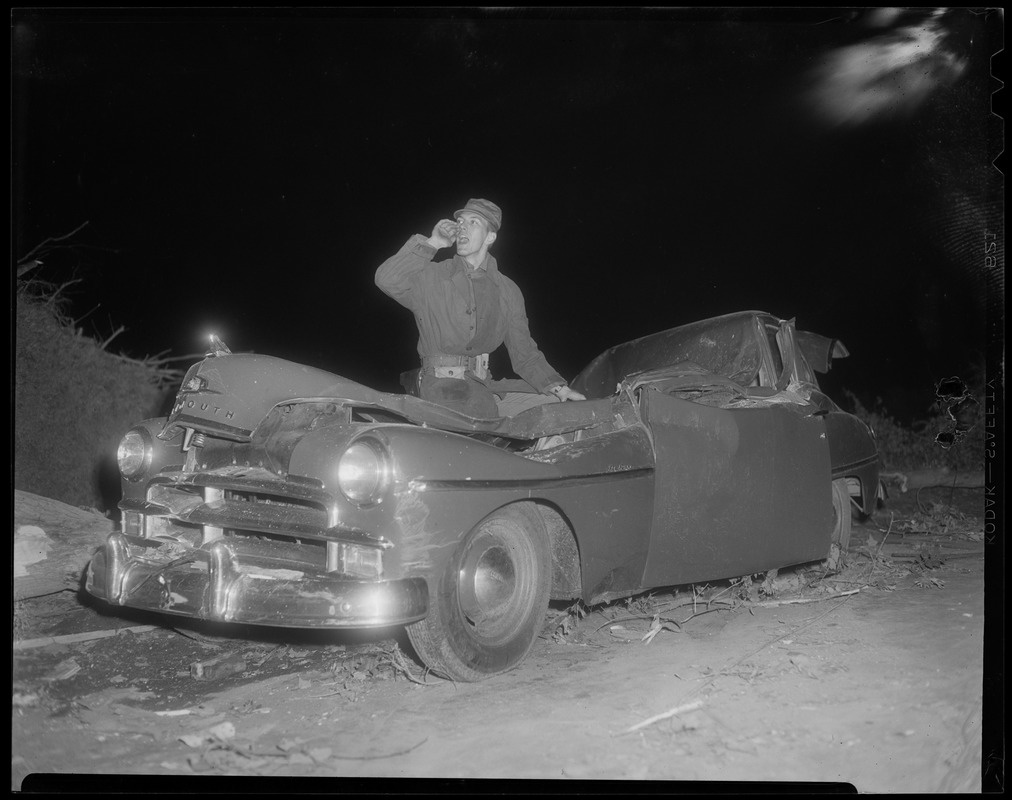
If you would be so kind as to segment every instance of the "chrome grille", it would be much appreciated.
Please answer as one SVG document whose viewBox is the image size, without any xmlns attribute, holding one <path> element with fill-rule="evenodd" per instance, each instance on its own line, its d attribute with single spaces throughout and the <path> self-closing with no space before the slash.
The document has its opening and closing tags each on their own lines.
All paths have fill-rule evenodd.
<svg viewBox="0 0 1012 800">
<path fill-rule="evenodd" d="M 159 479 L 149 488 L 148 499 L 138 511 L 150 517 L 170 518 L 181 523 L 203 527 L 205 543 L 221 537 L 227 531 L 246 531 L 300 539 L 323 539 L 329 517 L 330 496 L 317 485 L 266 478 L 263 473 L 246 470 L 220 470 L 204 472 L 177 474 Z"/>
</svg>

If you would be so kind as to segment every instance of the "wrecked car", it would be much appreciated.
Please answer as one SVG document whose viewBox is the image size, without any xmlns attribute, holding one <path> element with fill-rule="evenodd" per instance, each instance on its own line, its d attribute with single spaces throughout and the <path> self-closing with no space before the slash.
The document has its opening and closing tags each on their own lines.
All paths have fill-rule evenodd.
<svg viewBox="0 0 1012 800">
<path fill-rule="evenodd" d="M 205 359 L 188 369 L 169 416 L 140 422 L 123 437 L 118 453 L 123 488 L 121 530 L 111 534 L 89 564 L 85 585 L 91 594 L 115 605 L 212 620 L 298 628 L 335 629 L 404 625 L 418 656 L 437 675 L 470 682 L 510 669 L 523 661 L 541 632 L 550 598 L 599 603 L 662 587 L 734 577 L 828 558 L 848 543 L 852 513 L 871 514 L 876 503 L 879 465 L 873 433 L 861 421 L 837 407 L 820 389 L 815 375 L 847 352 L 839 341 L 795 329 L 794 322 L 759 312 L 743 312 L 697 322 L 619 345 L 598 356 L 571 383 L 587 400 L 538 406 L 510 418 L 476 419 L 406 394 L 383 393 L 333 374 L 269 356 L 232 353 L 217 339 Z"/>
</svg>

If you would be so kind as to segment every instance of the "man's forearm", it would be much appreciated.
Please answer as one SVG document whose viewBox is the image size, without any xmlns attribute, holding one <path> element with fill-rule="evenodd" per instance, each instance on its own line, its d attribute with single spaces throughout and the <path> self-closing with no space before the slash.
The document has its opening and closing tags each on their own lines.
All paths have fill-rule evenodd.
<svg viewBox="0 0 1012 800">
<path fill-rule="evenodd" d="M 511 360 L 515 372 L 540 392 L 547 393 L 555 386 L 565 385 L 564 379 L 554 370 L 540 351 L 535 351 L 526 358 L 513 360 L 511 352 Z"/>
<path fill-rule="evenodd" d="M 431 262 L 436 251 L 434 247 L 428 243 L 428 238 L 421 234 L 415 234 L 407 240 L 397 253 L 386 260 L 377 270 L 375 277 L 376 284 L 382 291 L 400 302 L 413 288 L 412 275 L 427 266 Z"/>
</svg>

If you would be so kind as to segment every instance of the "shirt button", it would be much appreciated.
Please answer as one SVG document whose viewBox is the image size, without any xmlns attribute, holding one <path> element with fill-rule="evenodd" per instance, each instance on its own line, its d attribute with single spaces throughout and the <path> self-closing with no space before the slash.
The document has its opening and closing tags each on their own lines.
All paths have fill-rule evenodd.
<svg viewBox="0 0 1012 800">
<path fill-rule="evenodd" d="M 466 313 L 468 314 L 466 315 L 471 315 L 472 311 L 471 309 L 467 309 Z"/>
</svg>

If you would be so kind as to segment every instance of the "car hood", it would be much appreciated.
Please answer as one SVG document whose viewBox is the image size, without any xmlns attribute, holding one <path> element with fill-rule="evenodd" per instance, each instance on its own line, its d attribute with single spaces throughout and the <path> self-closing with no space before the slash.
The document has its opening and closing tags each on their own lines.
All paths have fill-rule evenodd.
<svg viewBox="0 0 1012 800">
<path fill-rule="evenodd" d="M 271 356 L 252 354 L 228 354 L 209 357 L 191 367 L 185 376 L 160 437 L 171 438 L 182 428 L 189 427 L 236 441 L 249 441 L 257 427 L 273 408 L 280 405 L 314 402 L 328 402 L 361 409 L 383 409 L 414 423 L 462 433 L 486 433 L 508 438 L 529 440 L 593 426 L 614 415 L 612 399 L 571 403 L 554 403 L 530 409 L 514 417 L 477 419 L 410 395 L 383 393 L 338 375 Z"/>
</svg>

